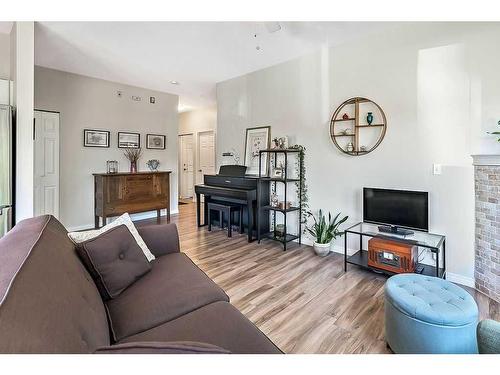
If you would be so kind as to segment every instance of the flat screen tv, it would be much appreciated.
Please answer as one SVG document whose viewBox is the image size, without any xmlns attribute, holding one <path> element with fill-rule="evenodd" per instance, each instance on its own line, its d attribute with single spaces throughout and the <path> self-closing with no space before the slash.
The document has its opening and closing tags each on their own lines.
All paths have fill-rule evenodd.
<svg viewBox="0 0 500 375">
<path fill-rule="evenodd" d="M 391 232 L 398 232 L 398 228 L 406 228 L 424 231 L 428 231 L 429 227 L 428 222 L 428 192 L 413 191 L 372 188 L 363 188 L 363 221 L 377 224 L 388 225 Z M 387 228 L 379 227 L 380 231 L 388 231 Z M 406 231 L 407 234 L 412 232 Z"/>
</svg>

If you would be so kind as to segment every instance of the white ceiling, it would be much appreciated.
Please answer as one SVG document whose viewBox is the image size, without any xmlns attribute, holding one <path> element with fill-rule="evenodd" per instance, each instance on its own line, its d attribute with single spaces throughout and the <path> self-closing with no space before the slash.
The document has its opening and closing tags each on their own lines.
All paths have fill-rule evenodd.
<svg viewBox="0 0 500 375">
<path fill-rule="evenodd" d="M 37 65 L 180 95 L 180 109 L 188 109 L 215 104 L 215 83 L 286 61 L 311 52 L 325 44 L 335 45 L 371 33 L 375 33 L 395 25 L 394 23 L 372 22 L 280 22 L 281 30 L 271 33 L 265 23 L 259 22 L 37 22 L 35 30 L 35 61 Z M 180 85 L 171 85 L 172 80 L 178 81 Z"/>
</svg>

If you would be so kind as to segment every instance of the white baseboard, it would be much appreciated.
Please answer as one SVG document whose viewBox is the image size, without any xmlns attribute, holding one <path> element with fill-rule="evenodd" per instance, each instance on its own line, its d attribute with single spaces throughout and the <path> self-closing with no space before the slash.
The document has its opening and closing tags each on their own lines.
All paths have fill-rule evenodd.
<svg viewBox="0 0 500 375">
<path fill-rule="evenodd" d="M 458 274 L 447 272 L 446 273 L 446 280 L 450 281 L 451 282 L 463 285 L 468 287 L 475 288 L 475 283 L 474 279 L 469 277 Z"/>
<path fill-rule="evenodd" d="M 141 213 L 135 214 L 130 214 L 132 221 L 136 221 L 153 218 L 156 218 L 156 211 L 152 211 L 150 212 Z M 93 229 L 94 227 L 94 222 L 86 224 L 77 226 L 66 227 L 69 232 Z M 176 210 L 171 210 L 171 215 L 179 213 L 178 209 Z M 162 209 L 161 216 L 166 216 L 166 211 Z M 113 219 L 117 217 L 114 217 L 110 219 Z"/>
<path fill-rule="evenodd" d="M 451 282 L 473 288 L 475 288 L 475 283 L 474 279 L 469 277 L 454 273 L 446 272 L 446 279 Z M 344 255 L 344 247 L 342 243 L 336 242 L 332 247 L 332 252 L 338 253 Z M 302 244 L 312 246 L 314 242 L 310 238 L 306 237 L 302 237 Z M 355 253 L 358 250 L 352 249 L 348 249 L 348 254 L 349 256 Z M 431 265 L 434 263 L 430 263 Z"/>
<path fill-rule="evenodd" d="M 343 255 L 344 253 L 343 237 L 341 237 L 342 241 L 341 242 L 339 238 L 334 244 L 331 249 L 331 253 L 332 252 L 338 253 Z M 309 238 L 303 235 L 302 240 L 302 244 L 305 245 L 309 246 L 313 246 L 313 241 Z M 349 256 L 353 255 L 357 250 L 348 248 L 347 252 Z M 295 240 L 296 243 L 299 240 Z"/>
</svg>

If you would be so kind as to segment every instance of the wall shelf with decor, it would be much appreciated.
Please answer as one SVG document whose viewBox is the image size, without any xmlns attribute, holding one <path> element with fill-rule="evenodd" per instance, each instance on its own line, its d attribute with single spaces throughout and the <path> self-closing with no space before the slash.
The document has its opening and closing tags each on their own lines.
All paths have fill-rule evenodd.
<svg viewBox="0 0 500 375">
<path fill-rule="evenodd" d="M 345 101 L 337 108 L 332 116 L 330 123 L 330 132 L 331 140 L 339 150 L 346 154 L 353 156 L 357 156 L 366 154 L 372 151 L 379 146 L 385 136 L 387 125 L 385 114 L 380 106 L 376 103 L 369 99 L 360 97 L 354 97 Z M 378 132 L 378 134 L 366 130 L 370 128 Z M 342 126 L 347 126 L 342 130 L 338 129 Z M 366 145 L 362 144 L 366 140 Z M 378 122 L 374 123 L 375 119 Z"/>
<path fill-rule="evenodd" d="M 261 233 L 260 225 L 257 225 L 258 230 L 257 235 L 258 242 L 265 238 L 280 242 L 286 252 L 287 247 L 287 243 L 297 240 L 301 245 L 302 224 L 302 193 L 303 177 L 302 173 L 303 161 L 299 156 L 301 150 L 297 149 L 268 149 L 259 151 L 259 171 L 262 170 L 263 155 L 268 155 L 271 162 L 275 167 L 270 176 L 264 176 L 259 172 L 259 181 L 270 181 L 271 196 L 269 204 L 262 205 L 259 199 L 257 209 L 260 217 L 260 213 L 267 214 L 271 213 L 272 217 L 272 226 L 267 233 Z M 297 185 L 297 197 L 298 205 L 292 206 L 287 199 L 289 198 L 288 187 L 289 182 Z M 297 233 L 289 233 L 289 220 L 286 215 L 297 211 L 298 215 Z M 289 167 L 290 157 L 296 157 L 298 165 L 298 176 L 289 177 Z M 283 224 L 276 223 L 276 214 L 280 212 L 283 216 Z M 283 193 L 281 197 L 278 196 L 277 187 L 278 184 L 283 184 Z M 283 156 L 284 162 L 277 168 L 279 156 Z M 258 185 L 258 195 L 261 188 L 260 182 Z M 282 225 L 279 231 L 277 228 Z"/>
</svg>

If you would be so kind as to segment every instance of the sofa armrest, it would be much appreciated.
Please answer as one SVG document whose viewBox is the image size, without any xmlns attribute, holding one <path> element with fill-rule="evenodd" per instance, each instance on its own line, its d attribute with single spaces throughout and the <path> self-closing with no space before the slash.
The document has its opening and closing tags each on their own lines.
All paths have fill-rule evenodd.
<svg viewBox="0 0 500 375">
<path fill-rule="evenodd" d="M 230 352 L 215 345 L 198 342 L 191 342 L 187 341 L 185 342 L 135 342 L 113 345 L 99 348 L 95 352 L 95 354 L 230 354 Z"/>
<path fill-rule="evenodd" d="M 477 337 L 479 353 L 482 354 L 500 354 L 500 322 L 492 320 L 487 319 L 480 322 L 477 327 Z"/>
<path fill-rule="evenodd" d="M 153 225 L 138 226 L 137 229 L 147 246 L 156 257 L 159 257 L 167 254 L 180 252 L 179 238 L 177 228 L 175 224 L 151 224 Z"/>
</svg>

